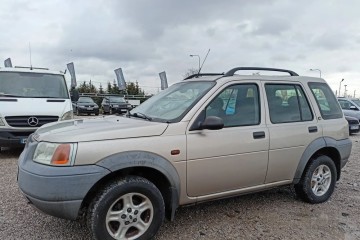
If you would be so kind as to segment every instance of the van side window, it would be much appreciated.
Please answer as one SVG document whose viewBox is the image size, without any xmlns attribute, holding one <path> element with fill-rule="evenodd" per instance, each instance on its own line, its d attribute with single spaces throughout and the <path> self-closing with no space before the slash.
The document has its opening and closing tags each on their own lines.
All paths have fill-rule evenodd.
<svg viewBox="0 0 360 240">
<path fill-rule="evenodd" d="M 313 120 L 313 114 L 310 107 L 309 103 L 302 89 L 299 85 L 287 84 L 266 84 L 265 87 L 270 115 L 270 119 L 272 123 L 283 123 L 292 122 L 309 121 Z"/>
<path fill-rule="evenodd" d="M 332 91 L 327 84 L 323 83 L 313 82 L 309 82 L 308 84 L 317 102 L 321 114 L 323 119 L 327 120 L 328 119 L 333 119 L 342 118 L 343 114 L 338 102 L 335 97 Z"/>
<path fill-rule="evenodd" d="M 245 126 L 252 125 L 256 125 L 260 124 L 260 114 L 259 93 L 258 88 L 256 84 L 240 84 L 238 85 L 233 85 L 225 89 L 218 95 L 212 100 L 205 110 L 206 116 L 216 116 L 222 118 L 224 121 L 224 127 Z"/>
</svg>

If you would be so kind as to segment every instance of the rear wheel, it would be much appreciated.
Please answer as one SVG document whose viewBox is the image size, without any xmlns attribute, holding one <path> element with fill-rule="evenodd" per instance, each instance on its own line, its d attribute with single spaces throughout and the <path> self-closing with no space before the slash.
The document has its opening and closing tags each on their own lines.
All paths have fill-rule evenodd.
<svg viewBox="0 0 360 240">
<path fill-rule="evenodd" d="M 321 203 L 327 201 L 333 193 L 336 184 L 337 174 L 336 167 L 332 159 L 327 156 L 322 155 L 312 160 L 306 168 L 301 179 L 299 183 L 295 185 L 295 190 L 298 196 L 305 201 L 311 203 Z"/>
<path fill-rule="evenodd" d="M 88 224 L 93 234 L 96 239 L 152 239 L 160 227 L 164 219 L 165 211 L 164 202 L 161 194 L 154 184 L 144 178 L 135 176 L 130 176 L 118 180 L 110 184 L 97 196 L 89 207 L 88 218 Z"/>
</svg>

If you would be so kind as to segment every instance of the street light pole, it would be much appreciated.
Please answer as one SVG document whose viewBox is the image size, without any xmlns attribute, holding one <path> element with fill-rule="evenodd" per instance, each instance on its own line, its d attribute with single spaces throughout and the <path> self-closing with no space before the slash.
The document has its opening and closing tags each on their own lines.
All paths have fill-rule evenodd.
<svg viewBox="0 0 360 240">
<path fill-rule="evenodd" d="M 199 55 L 195 55 L 191 54 L 190 57 L 198 57 L 198 68 L 200 71 L 200 56 Z"/>
<path fill-rule="evenodd" d="M 341 89 L 341 84 L 344 80 L 343 78 L 340 82 L 339 90 L 338 95 L 338 97 L 342 96 L 340 95 Z"/>
<path fill-rule="evenodd" d="M 310 69 L 310 71 L 319 71 L 320 77 L 321 79 L 321 70 L 319 69 Z"/>
</svg>

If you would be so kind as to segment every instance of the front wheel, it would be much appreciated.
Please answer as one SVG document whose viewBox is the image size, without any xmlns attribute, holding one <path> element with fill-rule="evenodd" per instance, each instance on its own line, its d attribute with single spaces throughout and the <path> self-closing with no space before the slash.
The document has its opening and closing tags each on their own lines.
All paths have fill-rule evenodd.
<svg viewBox="0 0 360 240">
<path fill-rule="evenodd" d="M 134 176 L 128 176 L 128 177 L 117 180 L 107 186 L 94 200 L 90 206 L 88 212 L 88 224 L 93 234 L 96 239 L 151 239 L 156 233 L 164 220 L 165 210 L 164 202 L 161 193 L 156 186 L 145 178 Z"/>
<path fill-rule="evenodd" d="M 337 176 L 336 166 L 330 157 L 323 155 L 312 160 L 306 168 L 301 179 L 299 183 L 295 185 L 295 190 L 298 196 L 305 201 L 311 203 L 321 203 L 327 201 L 333 193 L 335 187 Z"/>
</svg>

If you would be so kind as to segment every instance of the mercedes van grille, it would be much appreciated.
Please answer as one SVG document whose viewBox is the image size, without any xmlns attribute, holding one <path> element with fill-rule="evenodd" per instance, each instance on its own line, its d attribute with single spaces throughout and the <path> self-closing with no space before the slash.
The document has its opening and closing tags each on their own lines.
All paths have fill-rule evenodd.
<svg viewBox="0 0 360 240">
<path fill-rule="evenodd" d="M 58 121 L 58 116 L 8 116 L 4 118 L 8 124 L 9 125 L 13 127 L 39 127 L 45 124 L 53 122 Z"/>
</svg>

